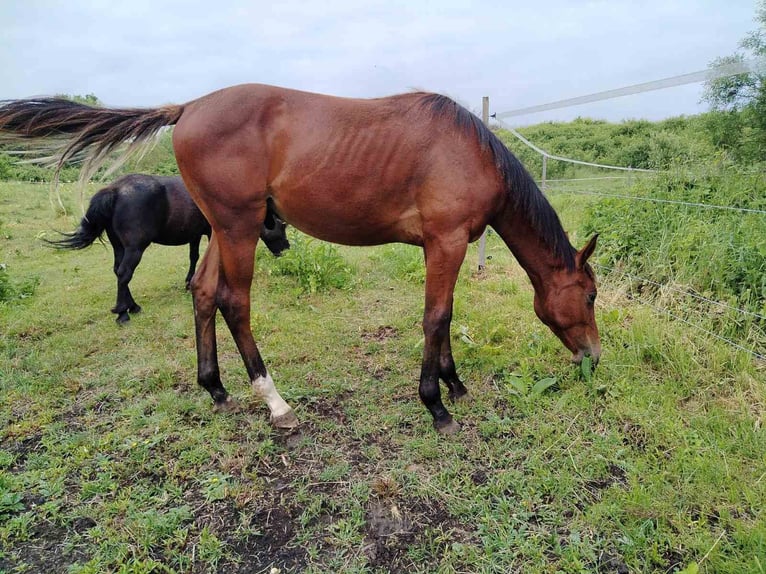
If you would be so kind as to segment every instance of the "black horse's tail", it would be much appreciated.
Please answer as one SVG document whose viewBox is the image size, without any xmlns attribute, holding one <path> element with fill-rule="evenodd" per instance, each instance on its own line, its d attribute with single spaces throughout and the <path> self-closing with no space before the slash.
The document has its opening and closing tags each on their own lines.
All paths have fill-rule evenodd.
<svg viewBox="0 0 766 574">
<path fill-rule="evenodd" d="M 71 233 L 62 233 L 63 238 L 58 240 L 51 240 L 45 239 L 46 243 L 58 248 L 75 250 L 87 248 L 99 239 L 110 223 L 114 212 L 114 208 L 117 195 L 117 190 L 108 186 L 96 193 L 91 200 L 88 209 L 77 230 Z"/>
<path fill-rule="evenodd" d="M 81 181 L 87 180 L 105 160 L 113 158 L 111 153 L 123 144 L 127 144 L 126 148 L 114 162 L 119 164 L 146 144 L 165 126 L 174 125 L 184 112 L 184 105 L 170 105 L 153 109 L 114 109 L 94 107 L 61 98 L 37 98 L 31 99 L 0 101 L 0 143 L 11 144 L 23 144 L 26 148 L 30 148 L 30 140 L 39 140 L 32 147 L 43 154 L 55 165 L 54 182 L 58 182 L 58 175 L 65 162 L 72 160 L 84 160 Z"/>
</svg>

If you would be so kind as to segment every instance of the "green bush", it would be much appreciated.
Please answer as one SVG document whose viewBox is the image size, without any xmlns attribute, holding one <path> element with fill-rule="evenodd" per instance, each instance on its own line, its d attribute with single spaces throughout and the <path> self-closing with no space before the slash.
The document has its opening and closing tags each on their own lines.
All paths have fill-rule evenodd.
<svg viewBox="0 0 766 574">
<path fill-rule="evenodd" d="M 587 211 L 582 230 L 586 235 L 597 231 L 601 233 L 598 256 L 600 262 L 612 268 L 616 267 L 657 283 L 678 283 L 702 296 L 723 302 L 753 313 L 766 314 L 766 231 L 762 214 L 624 199 L 606 199 L 595 203 Z M 638 181 L 629 193 L 633 195 L 675 201 L 765 210 L 766 206 L 763 176 L 734 169 L 727 169 L 695 178 L 676 172 Z M 741 315 L 736 322 L 726 321 L 727 328 L 733 333 L 749 327 L 750 322 L 741 320 Z M 656 285 L 638 283 L 633 286 L 642 293 L 657 291 Z"/>
<path fill-rule="evenodd" d="M 303 292 L 312 294 L 330 289 L 350 289 L 353 281 L 353 271 L 334 245 L 311 238 L 290 228 L 289 232 L 290 248 L 277 258 L 266 256 L 259 259 L 259 265 L 268 273 L 273 275 L 294 277 L 298 282 Z"/>
</svg>

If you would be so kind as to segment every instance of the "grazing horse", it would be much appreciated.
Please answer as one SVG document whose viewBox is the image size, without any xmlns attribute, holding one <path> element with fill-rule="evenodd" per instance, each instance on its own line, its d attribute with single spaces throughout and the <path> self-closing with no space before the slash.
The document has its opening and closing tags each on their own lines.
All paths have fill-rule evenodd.
<svg viewBox="0 0 766 574">
<path fill-rule="evenodd" d="M 203 235 L 210 237 L 211 231 L 210 225 L 189 195 L 180 177 L 165 177 L 130 173 L 97 192 L 91 199 L 86 213 L 75 232 L 62 234 L 65 238 L 46 242 L 56 247 L 68 249 L 83 249 L 91 245 L 106 232 L 114 253 L 114 272 L 117 278 L 117 301 L 111 311 L 117 315 L 116 322 L 123 324 L 129 321 L 129 313 L 139 313 L 141 309 L 132 296 L 129 284 L 146 248 L 152 243 L 167 245 L 189 245 L 190 266 L 186 278 L 186 285 L 188 289 L 199 257 L 199 246 Z M 277 218 L 270 207 L 259 235 L 273 254 L 278 256 L 289 247 L 284 222 Z"/>
<path fill-rule="evenodd" d="M 349 245 L 373 245 L 399 241 L 423 247 L 426 269 L 423 328 L 425 339 L 419 386 L 419 397 L 432 415 L 435 428 L 445 434 L 460 428 L 443 404 L 438 381 L 442 379 L 454 400 L 467 392 L 456 371 L 450 341 L 454 286 L 469 243 L 479 238 L 488 224 L 499 234 L 529 276 L 534 289 L 534 311 L 572 353 L 576 363 L 588 354 L 596 364 L 602 350 L 594 314 L 595 277 L 587 261 L 597 245 L 595 235 L 580 252 L 571 245 L 558 217 L 523 166 L 477 117 L 445 96 L 429 93 L 410 93 L 375 99 L 347 99 L 258 84 L 245 84 L 224 89 L 184 104 L 147 109 L 99 109 L 54 97 L 0 102 L 0 134 L 7 142 L 51 137 L 61 142 L 57 168 L 71 158 L 86 156 L 82 177 L 88 177 L 109 154 L 127 141 L 134 151 L 166 125 L 174 125 L 173 146 L 180 171 L 191 195 L 212 225 L 212 238 L 192 283 L 194 305 L 199 384 L 209 391 L 217 408 L 229 408 L 233 402 L 221 382 L 216 348 L 215 315 L 220 310 L 241 354 L 254 389 L 268 404 L 274 426 L 289 429 L 297 424 L 297 416 L 279 394 L 259 352 L 251 331 L 249 294 L 253 273 L 253 256 L 269 198 L 287 223 L 319 239 Z"/>
</svg>

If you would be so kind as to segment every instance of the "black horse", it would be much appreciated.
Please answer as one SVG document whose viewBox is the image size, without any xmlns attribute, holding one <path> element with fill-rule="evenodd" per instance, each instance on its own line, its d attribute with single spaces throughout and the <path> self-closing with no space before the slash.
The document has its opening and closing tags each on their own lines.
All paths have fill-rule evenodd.
<svg viewBox="0 0 766 574">
<path fill-rule="evenodd" d="M 129 322 L 129 313 L 139 313 L 141 308 L 132 297 L 129 284 L 146 248 L 153 242 L 164 245 L 190 245 L 190 265 L 186 280 L 187 290 L 193 276 L 199 256 L 199 246 L 203 234 L 210 238 L 211 226 L 189 195 L 181 178 L 133 174 L 123 177 L 97 192 L 90 201 L 88 209 L 75 233 L 63 233 L 64 239 L 47 242 L 59 248 L 80 249 L 88 247 L 106 231 L 114 252 L 114 272 L 117 277 L 117 300 L 112 312 L 118 314 L 117 323 Z M 273 206 L 269 203 L 267 216 L 260 233 L 261 238 L 276 257 L 289 247 L 284 222 L 276 216 Z"/>
</svg>

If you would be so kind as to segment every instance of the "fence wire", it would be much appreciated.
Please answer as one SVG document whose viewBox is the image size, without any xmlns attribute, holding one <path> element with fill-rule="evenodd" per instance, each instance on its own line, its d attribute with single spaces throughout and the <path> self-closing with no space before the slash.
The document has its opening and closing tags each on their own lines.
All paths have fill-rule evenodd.
<svg viewBox="0 0 766 574">
<path fill-rule="evenodd" d="M 700 208 L 737 211 L 747 213 L 766 214 L 766 210 L 750 208 L 743 208 L 732 206 L 723 206 L 719 205 L 675 200 L 618 194 L 606 193 L 587 190 L 583 190 L 556 188 L 548 188 L 559 193 L 571 193 L 629 200 L 645 201 L 658 203 L 679 205 Z M 558 180 L 560 182 L 567 180 Z"/>
<path fill-rule="evenodd" d="M 558 193 L 569 193 L 630 201 L 642 201 L 704 209 L 722 210 L 761 215 L 766 214 L 766 210 L 762 209 L 720 205 L 614 193 L 608 193 L 591 190 L 575 189 L 558 186 L 552 187 L 546 185 L 546 190 Z M 755 350 L 719 333 L 713 331 L 633 292 L 632 286 L 630 286 L 630 296 L 632 300 L 668 317 L 681 322 L 708 336 L 725 343 L 733 348 L 746 353 L 759 360 L 766 361 L 766 354 Z M 621 274 L 631 281 L 637 280 L 663 290 L 668 290 L 696 300 L 740 315 L 752 319 L 764 321 L 766 316 L 708 298 L 692 292 L 648 279 L 626 271 L 618 270 L 604 265 L 593 264 L 597 267 L 609 272 Z M 553 155 L 533 144 L 500 119 L 500 124 L 523 143 L 546 158 L 569 163 L 597 168 L 626 172 L 661 173 L 657 170 L 649 170 L 607 165 L 571 159 Z M 593 181 L 602 179 L 629 180 L 632 176 L 604 176 L 600 177 L 548 180 L 544 183 L 557 183 Z"/>
<path fill-rule="evenodd" d="M 630 298 L 643 305 L 692 327 L 705 334 L 723 342 L 760 360 L 766 360 L 766 355 L 758 352 L 720 334 L 710 330 L 667 309 L 635 294 L 631 285 L 630 290 Z M 675 288 L 665 284 L 661 284 L 626 271 L 618 270 L 602 264 L 594 263 L 594 267 L 613 273 L 619 273 L 626 277 L 644 282 L 661 288 L 681 293 L 687 296 L 746 315 L 761 319 L 766 319 L 763 315 L 728 305 L 719 301 L 712 300 L 681 289 Z"/>
<path fill-rule="evenodd" d="M 586 95 L 499 113 L 494 116 L 500 121 L 504 118 L 519 116 L 568 107 L 630 95 L 673 87 L 754 72 L 763 75 L 766 63 L 763 59 L 754 59 L 728 63 L 695 72 L 678 75 L 653 81 L 636 84 L 616 89 L 608 90 Z"/>
</svg>

